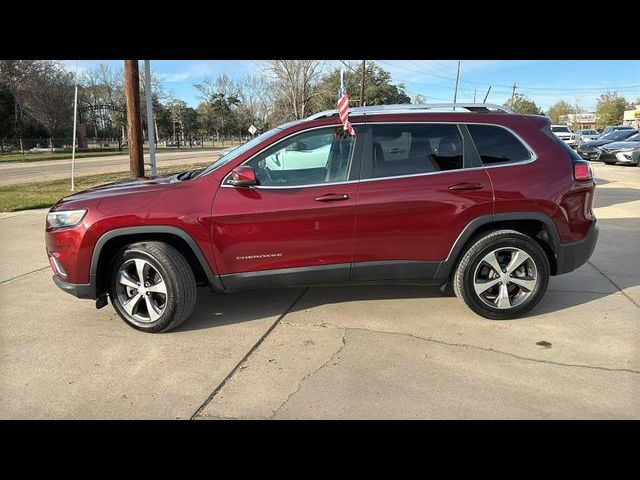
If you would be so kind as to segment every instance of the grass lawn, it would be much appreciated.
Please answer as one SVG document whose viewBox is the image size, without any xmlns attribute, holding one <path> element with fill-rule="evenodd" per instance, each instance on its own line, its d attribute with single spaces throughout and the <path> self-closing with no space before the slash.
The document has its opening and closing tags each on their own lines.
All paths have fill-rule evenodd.
<svg viewBox="0 0 640 480">
<path fill-rule="evenodd" d="M 43 153 L 29 153 L 27 152 L 23 155 L 19 153 L 3 154 L 0 155 L 0 162 L 31 162 L 49 160 L 71 159 L 71 152 Z M 76 158 L 119 155 L 125 155 L 129 152 L 124 149 L 121 151 L 106 148 L 104 149 L 95 149 L 87 151 L 76 152 Z"/>
<path fill-rule="evenodd" d="M 59 199 L 72 193 L 70 189 L 70 179 L 64 179 L 54 181 L 35 183 L 19 184 L 0 187 L 0 212 L 8 212 L 29 209 L 49 207 L 56 203 Z M 75 182 L 76 192 L 107 183 L 129 178 L 129 172 L 121 172 L 78 177 Z M 165 175 L 207 166 L 209 162 L 169 166 L 158 169 L 158 175 Z"/>
</svg>

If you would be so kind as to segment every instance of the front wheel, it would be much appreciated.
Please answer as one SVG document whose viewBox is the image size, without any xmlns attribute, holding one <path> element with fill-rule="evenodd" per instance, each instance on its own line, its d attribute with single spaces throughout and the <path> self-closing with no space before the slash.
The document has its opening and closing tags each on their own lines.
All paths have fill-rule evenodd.
<svg viewBox="0 0 640 480">
<path fill-rule="evenodd" d="M 110 297 L 115 310 L 126 323 L 139 330 L 153 333 L 164 332 L 174 329 L 186 320 L 194 310 L 197 294 L 195 276 L 187 260 L 173 247 L 165 243 L 149 241 L 132 244 L 121 250 L 111 263 Z"/>
<path fill-rule="evenodd" d="M 455 271 L 453 285 L 456 295 L 474 312 L 484 317 L 492 319 L 511 319 L 521 316 L 532 308 L 541 300 L 548 286 L 550 271 L 549 263 L 546 254 L 537 242 L 529 237 L 513 230 L 499 230 L 484 235 L 475 239 L 462 258 Z"/>
</svg>

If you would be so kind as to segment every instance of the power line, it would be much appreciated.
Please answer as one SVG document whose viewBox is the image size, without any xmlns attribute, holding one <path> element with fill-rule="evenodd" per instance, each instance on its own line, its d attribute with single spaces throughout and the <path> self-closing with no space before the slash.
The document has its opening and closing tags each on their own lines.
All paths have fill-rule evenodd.
<svg viewBox="0 0 640 480">
<path fill-rule="evenodd" d="M 345 62 L 341 60 L 337 60 L 353 72 L 357 74 L 359 72 L 353 68 Z"/>
<path fill-rule="evenodd" d="M 518 85 L 518 89 L 525 90 L 566 91 L 585 91 L 592 90 L 596 91 L 605 90 L 617 90 L 640 89 L 640 85 L 606 85 L 594 86 L 572 87 L 535 86 Z M 424 75 L 448 80 L 455 81 L 455 77 L 449 77 L 437 74 L 429 71 L 412 69 L 404 65 L 394 65 L 384 62 L 378 61 L 388 67 L 397 68 L 413 73 L 419 73 Z M 486 86 L 491 85 L 495 88 L 500 88 L 511 89 L 513 85 L 506 85 L 494 84 L 487 82 L 481 82 L 469 80 L 461 80 L 460 83 Z"/>
</svg>

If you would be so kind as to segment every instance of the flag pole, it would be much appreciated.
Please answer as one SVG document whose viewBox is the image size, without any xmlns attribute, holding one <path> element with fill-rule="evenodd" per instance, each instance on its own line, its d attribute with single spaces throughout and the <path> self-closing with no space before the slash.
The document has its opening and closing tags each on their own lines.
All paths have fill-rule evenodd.
<svg viewBox="0 0 640 480">
<path fill-rule="evenodd" d="M 341 80 L 340 85 L 340 95 L 343 95 L 346 90 L 346 87 L 344 83 L 344 67 L 341 71 L 340 80 Z M 343 130 L 347 131 L 347 127 L 346 124 L 343 124 Z M 347 107 L 348 109 L 348 104 Z"/>
<path fill-rule="evenodd" d="M 71 191 L 73 192 L 75 189 L 75 182 L 74 178 L 75 172 L 75 161 L 76 139 L 77 111 L 78 85 L 78 64 L 76 60 L 75 90 L 74 95 L 74 104 L 73 127 L 72 154 L 71 165 Z"/>
<path fill-rule="evenodd" d="M 147 118 L 147 128 L 148 132 L 147 136 L 149 143 L 149 149 L 151 172 L 151 176 L 155 177 L 157 175 L 156 160 L 155 142 L 152 100 L 151 69 L 150 71 L 150 60 L 145 60 L 145 94 Z"/>
</svg>

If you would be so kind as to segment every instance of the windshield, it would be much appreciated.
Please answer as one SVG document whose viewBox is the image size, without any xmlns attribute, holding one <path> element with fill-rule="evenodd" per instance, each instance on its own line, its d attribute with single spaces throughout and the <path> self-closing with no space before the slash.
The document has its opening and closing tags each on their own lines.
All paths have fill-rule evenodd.
<svg viewBox="0 0 640 480">
<path fill-rule="evenodd" d="M 627 139 L 627 141 L 640 142 L 640 133 L 636 133 Z"/>
<path fill-rule="evenodd" d="M 552 126 L 551 128 L 552 132 L 563 132 L 570 133 L 570 131 L 568 127 L 564 126 Z"/>
<path fill-rule="evenodd" d="M 283 128 L 278 127 L 264 133 L 244 144 L 236 148 L 224 155 L 220 157 L 200 173 L 197 177 L 205 175 L 214 170 L 226 164 L 277 133 Z"/>
<path fill-rule="evenodd" d="M 582 134 L 587 135 L 595 135 L 598 133 L 594 130 L 584 130 L 582 133 Z"/>
<path fill-rule="evenodd" d="M 627 138 L 631 136 L 632 132 L 623 130 L 618 130 L 620 131 L 614 131 L 606 134 L 601 137 L 600 138 L 600 139 L 611 140 L 622 140 Z"/>
</svg>

